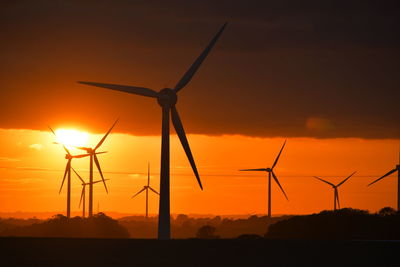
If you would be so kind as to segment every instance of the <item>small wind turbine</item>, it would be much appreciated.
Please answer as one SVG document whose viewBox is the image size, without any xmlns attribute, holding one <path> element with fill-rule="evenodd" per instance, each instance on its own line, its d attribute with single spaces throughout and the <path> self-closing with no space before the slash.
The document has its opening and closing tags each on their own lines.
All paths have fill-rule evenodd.
<svg viewBox="0 0 400 267">
<path fill-rule="evenodd" d="M 65 182 L 65 178 L 68 177 L 67 180 L 67 218 L 70 218 L 70 212 L 71 192 L 71 163 L 73 158 L 81 158 L 85 157 L 90 156 L 89 154 L 73 155 L 71 155 L 70 151 L 67 149 L 65 145 L 62 145 L 64 149 L 66 152 L 65 159 L 67 159 L 67 162 L 62 182 L 59 192 L 60 195 L 64 182 Z M 50 126 L 49 128 L 52 133 L 56 136 L 55 132 L 53 130 Z M 59 144 L 60 143 L 54 142 L 55 144 Z"/>
<path fill-rule="evenodd" d="M 158 103 L 162 108 L 162 131 L 161 154 L 160 189 L 159 215 L 158 226 L 158 239 L 170 239 L 170 141 L 169 137 L 170 131 L 170 114 L 173 125 L 187 156 L 201 189 L 202 185 L 200 179 L 181 120 L 176 107 L 178 97 L 177 93 L 187 85 L 190 81 L 219 38 L 226 26 L 226 22 L 209 44 L 183 76 L 173 89 L 169 88 L 165 88 L 157 92 L 149 88 L 91 82 L 80 82 L 78 83 L 105 88 L 124 92 L 149 97 L 156 98 Z"/>
<path fill-rule="evenodd" d="M 400 211 L 400 176 L 400 149 L 399 151 L 399 162 L 394 169 L 390 171 L 381 177 L 377 179 L 369 184 L 367 185 L 369 186 L 392 174 L 396 172 L 397 171 L 398 178 L 397 191 L 397 210 Z"/>
<path fill-rule="evenodd" d="M 330 185 L 331 185 L 334 190 L 334 210 L 336 210 L 336 206 L 337 204 L 340 210 L 339 194 L 338 189 L 339 185 L 340 186 L 344 183 L 357 172 L 355 171 L 349 176 L 339 183 L 340 184 L 335 185 L 332 183 L 322 179 L 316 176 L 313 177 L 315 178 Z"/>
<path fill-rule="evenodd" d="M 82 218 L 85 218 L 85 212 L 86 204 L 85 206 L 86 200 L 86 186 L 90 184 L 91 183 L 86 183 L 78 173 L 72 167 L 72 169 L 75 173 L 79 179 L 82 183 L 82 188 L 80 200 L 79 204 L 79 208 L 81 207 L 82 201 L 83 203 L 83 209 Z M 101 182 L 103 181 L 101 180 L 97 180 L 99 181 L 95 181 L 91 184 L 95 184 Z M 109 180 L 110 179 L 105 179 L 105 181 Z"/>
<path fill-rule="evenodd" d="M 272 166 L 273 167 L 268 168 L 250 169 L 243 169 L 239 171 L 264 171 L 268 173 L 268 217 L 271 218 L 271 175 L 275 182 L 276 182 L 283 193 L 286 199 L 288 200 L 288 198 L 279 181 L 273 170 L 276 165 L 285 146 L 286 142 L 286 139 L 279 153 Z"/>
<path fill-rule="evenodd" d="M 94 161 L 96 165 L 101 177 L 107 193 L 108 193 L 108 190 L 102 172 L 97 156 L 96 150 L 102 145 L 106 138 L 114 127 L 118 120 L 119 119 L 117 119 L 108 131 L 94 148 L 86 147 L 76 147 L 79 149 L 84 150 L 89 154 L 90 158 L 89 180 L 89 216 L 90 218 L 93 214 L 93 161 Z"/>
<path fill-rule="evenodd" d="M 146 218 L 148 218 L 148 190 L 150 190 L 159 195 L 159 193 L 154 189 L 150 186 L 150 164 L 148 164 L 148 173 L 147 186 L 144 186 L 141 190 L 131 197 L 132 198 L 136 197 L 138 195 L 144 191 L 146 191 Z"/>
</svg>

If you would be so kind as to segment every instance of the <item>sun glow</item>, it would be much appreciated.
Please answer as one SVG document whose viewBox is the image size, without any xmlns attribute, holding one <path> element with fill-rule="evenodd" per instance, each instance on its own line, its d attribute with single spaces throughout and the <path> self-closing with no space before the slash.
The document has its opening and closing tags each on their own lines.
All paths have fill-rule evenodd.
<svg viewBox="0 0 400 267">
<path fill-rule="evenodd" d="M 87 145 L 89 134 L 86 132 L 82 132 L 77 130 L 71 129 L 58 129 L 55 131 L 56 137 L 56 141 L 64 145 L 69 146 L 83 146 Z"/>
</svg>

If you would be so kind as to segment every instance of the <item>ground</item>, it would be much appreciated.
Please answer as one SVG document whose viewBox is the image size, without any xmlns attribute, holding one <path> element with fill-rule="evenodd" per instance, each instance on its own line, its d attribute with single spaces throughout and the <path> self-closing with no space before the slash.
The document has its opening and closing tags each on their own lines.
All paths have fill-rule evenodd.
<svg viewBox="0 0 400 267">
<path fill-rule="evenodd" d="M 199 240 L 195 239 L 160 241 L 156 240 L 124 239 L 87 239 L 65 238 L 0 238 L 0 248 L 3 266 L 137 266 L 278 266 L 356 266 L 396 266 L 397 254 L 400 250 L 400 241 L 316 241 L 294 240 L 270 240 L 266 239 L 248 240 L 231 239 L 209 240 Z"/>
</svg>

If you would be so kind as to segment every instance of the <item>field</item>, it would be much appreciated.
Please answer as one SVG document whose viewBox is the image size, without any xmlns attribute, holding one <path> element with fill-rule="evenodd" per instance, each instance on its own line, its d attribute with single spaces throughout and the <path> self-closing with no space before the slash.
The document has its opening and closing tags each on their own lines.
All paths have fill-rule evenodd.
<svg viewBox="0 0 400 267">
<path fill-rule="evenodd" d="M 397 254 L 400 250 L 400 242 L 396 241 L 316 241 L 294 240 L 276 240 L 260 239 L 256 240 L 234 239 L 206 240 L 188 239 L 163 241 L 134 239 L 87 239 L 65 238 L 0 238 L 0 248 L 3 266 L 137 266 L 278 266 L 311 266 L 397 266 Z"/>
</svg>

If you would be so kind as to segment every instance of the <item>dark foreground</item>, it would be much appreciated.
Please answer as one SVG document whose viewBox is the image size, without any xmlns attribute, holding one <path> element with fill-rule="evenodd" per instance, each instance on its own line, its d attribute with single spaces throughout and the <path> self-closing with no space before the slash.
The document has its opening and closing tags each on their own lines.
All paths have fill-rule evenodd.
<svg viewBox="0 0 400 267">
<path fill-rule="evenodd" d="M 214 240 L 172 240 L 168 241 L 125 239 L 75 239 L 53 238 L 0 238 L 1 266 L 140 266 L 285 266 L 290 265 L 295 266 L 398 266 L 398 255 L 400 251 L 400 242 L 394 241 L 315 241 L 293 240 L 240 240 L 236 239 Z"/>
</svg>

